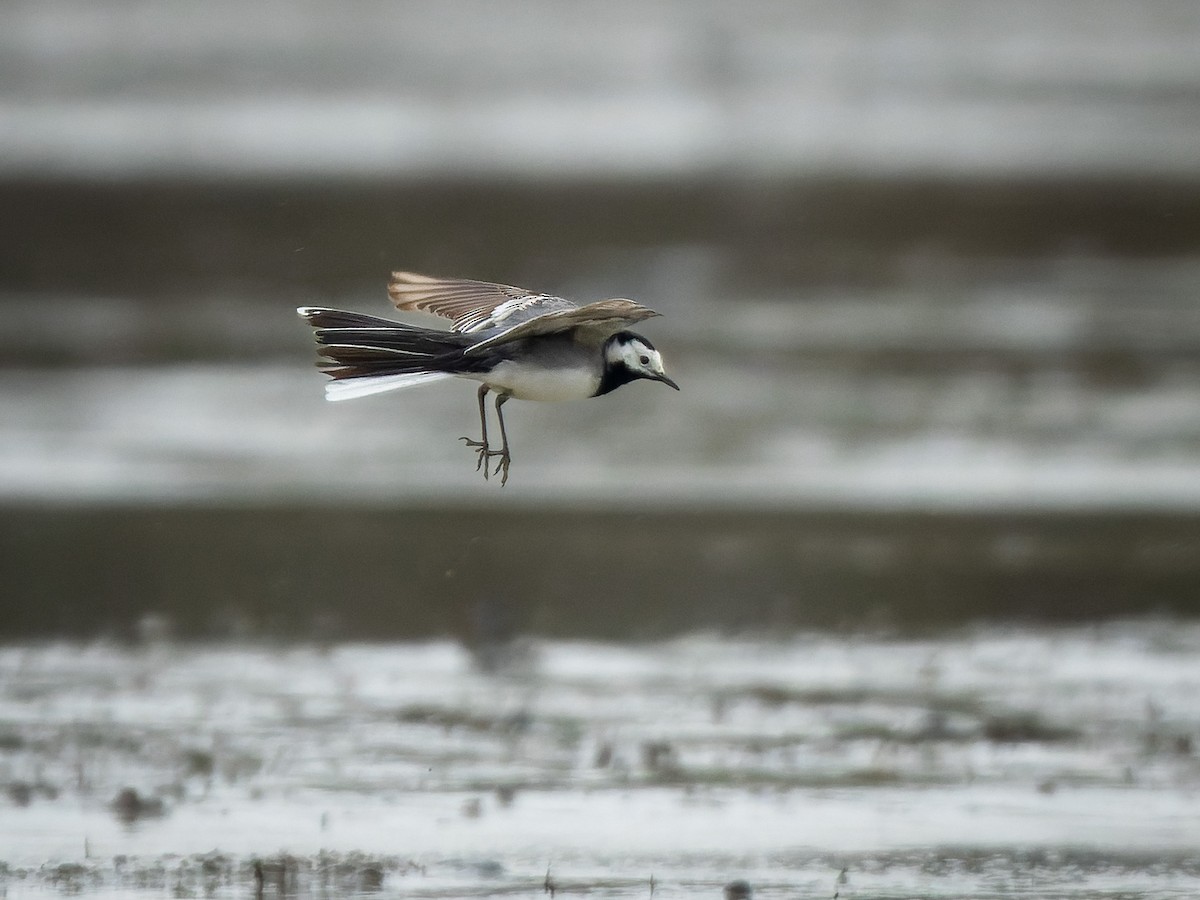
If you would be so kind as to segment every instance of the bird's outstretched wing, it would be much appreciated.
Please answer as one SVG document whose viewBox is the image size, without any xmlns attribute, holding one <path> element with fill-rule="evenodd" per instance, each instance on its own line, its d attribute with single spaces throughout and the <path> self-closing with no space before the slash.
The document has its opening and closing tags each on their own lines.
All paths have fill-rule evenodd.
<svg viewBox="0 0 1200 900">
<path fill-rule="evenodd" d="M 631 300 L 615 298 L 599 301 L 579 307 L 544 313 L 515 325 L 472 345 L 464 351 L 465 355 L 476 355 L 499 344 L 576 329 L 586 335 L 585 341 L 598 345 L 635 322 L 659 315 L 658 313 Z"/>
<path fill-rule="evenodd" d="M 633 323 L 659 314 L 631 300 L 618 298 L 603 300 L 581 306 L 560 297 L 536 293 L 520 287 L 463 279 L 442 279 L 405 272 L 394 272 L 388 288 L 389 295 L 397 308 L 404 310 L 420 310 L 453 319 L 452 331 L 467 333 L 501 330 L 472 345 L 464 351 L 466 355 L 474 355 L 503 343 L 575 329 L 580 329 L 599 343 Z"/>
<path fill-rule="evenodd" d="M 538 293 L 514 286 L 464 279 L 443 279 L 406 272 L 393 272 L 388 288 L 389 297 L 398 309 L 424 311 L 453 320 L 452 330 L 463 333 L 476 332 L 509 326 L 549 312 L 575 309 L 577 305 L 563 298 Z"/>
</svg>

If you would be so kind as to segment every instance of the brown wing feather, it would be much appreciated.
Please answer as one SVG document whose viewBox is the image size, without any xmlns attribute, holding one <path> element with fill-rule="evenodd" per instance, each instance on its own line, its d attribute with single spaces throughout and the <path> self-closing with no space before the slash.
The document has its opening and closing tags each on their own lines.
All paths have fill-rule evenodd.
<svg viewBox="0 0 1200 900">
<path fill-rule="evenodd" d="M 548 312 L 574 309 L 576 305 L 562 298 L 538 293 L 515 286 L 464 279 L 444 279 L 407 272 L 393 272 L 388 288 L 389 297 L 398 309 L 424 311 L 453 320 L 452 330 L 462 332 L 501 326 L 507 321 L 515 322 Z"/>
</svg>

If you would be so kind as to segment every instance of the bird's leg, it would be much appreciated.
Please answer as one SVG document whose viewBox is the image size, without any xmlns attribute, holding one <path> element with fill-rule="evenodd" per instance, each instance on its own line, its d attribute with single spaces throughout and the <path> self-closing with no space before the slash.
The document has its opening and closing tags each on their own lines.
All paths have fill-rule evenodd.
<svg viewBox="0 0 1200 900">
<path fill-rule="evenodd" d="M 485 463 L 491 454 L 489 450 L 486 419 L 485 398 L 489 390 L 488 384 L 482 384 L 477 394 L 481 426 L 481 440 L 477 441 L 465 436 L 460 438 L 468 447 L 477 449 L 478 458 L 477 463 L 477 472 L 482 468 L 486 480 L 489 475 L 488 467 Z"/>
<path fill-rule="evenodd" d="M 460 438 L 467 446 L 477 451 L 477 472 L 482 469 L 485 479 L 489 479 L 491 474 L 497 474 L 503 469 L 502 487 L 507 479 L 509 457 L 507 439 L 500 407 L 509 397 L 505 394 L 497 394 L 496 408 L 503 439 L 503 446 L 501 450 L 492 450 L 488 444 L 485 399 L 490 387 L 483 383 L 477 393 L 481 427 L 481 440 L 477 441 L 464 436 Z M 492 457 L 500 457 L 495 471 L 490 470 L 489 462 Z"/>
<path fill-rule="evenodd" d="M 502 487 L 506 483 L 511 460 L 507 435 L 501 406 L 509 399 L 509 394 L 498 394 L 495 405 L 497 416 L 499 422 L 502 438 L 502 448 L 499 454 L 499 461 L 493 474 L 502 472 Z M 496 455 L 494 450 L 490 455 Z"/>
</svg>

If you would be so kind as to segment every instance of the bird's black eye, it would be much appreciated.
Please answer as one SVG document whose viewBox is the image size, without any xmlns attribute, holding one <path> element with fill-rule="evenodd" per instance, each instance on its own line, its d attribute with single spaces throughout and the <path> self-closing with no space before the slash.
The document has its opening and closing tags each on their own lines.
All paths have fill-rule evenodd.
<svg viewBox="0 0 1200 900">
<path fill-rule="evenodd" d="M 640 358 L 640 363 L 643 365 L 648 365 L 650 361 L 649 356 L 642 355 Z"/>
</svg>

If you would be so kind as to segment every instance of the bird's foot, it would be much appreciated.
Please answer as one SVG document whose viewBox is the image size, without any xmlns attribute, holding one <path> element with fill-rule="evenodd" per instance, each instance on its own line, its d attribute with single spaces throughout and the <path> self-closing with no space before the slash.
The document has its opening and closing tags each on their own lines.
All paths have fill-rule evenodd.
<svg viewBox="0 0 1200 900">
<path fill-rule="evenodd" d="M 476 471 L 483 471 L 486 480 L 489 474 L 485 461 L 489 459 L 491 455 L 498 451 L 491 451 L 486 441 L 478 441 L 468 437 L 464 436 L 459 439 L 469 448 L 475 449 L 477 453 L 477 460 Z"/>
<path fill-rule="evenodd" d="M 502 487 L 507 479 L 509 460 L 508 449 L 496 450 L 491 449 L 485 441 L 478 441 L 465 436 L 460 438 L 469 448 L 474 449 L 477 454 L 477 462 L 476 471 L 482 471 L 486 480 L 493 474 L 498 474 L 503 468 Z M 499 461 L 494 472 L 489 470 L 489 462 L 493 457 L 498 457 Z"/>
<path fill-rule="evenodd" d="M 511 456 L 506 446 L 500 451 L 489 451 L 489 456 L 498 456 L 499 460 L 492 474 L 502 474 L 501 486 L 503 487 L 507 481 L 511 460 Z"/>
</svg>

